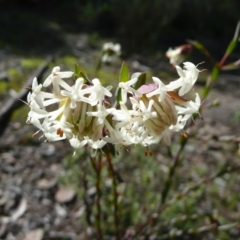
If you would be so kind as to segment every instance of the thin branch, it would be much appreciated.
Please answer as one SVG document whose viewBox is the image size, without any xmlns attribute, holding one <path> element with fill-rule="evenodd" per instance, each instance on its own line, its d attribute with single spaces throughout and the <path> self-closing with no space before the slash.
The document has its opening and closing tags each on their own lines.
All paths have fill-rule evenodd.
<svg viewBox="0 0 240 240">
<path fill-rule="evenodd" d="M 181 154 L 187 142 L 186 137 L 185 139 L 182 135 L 181 138 L 181 145 L 174 159 L 174 161 L 170 169 L 169 170 L 168 178 L 167 179 L 165 182 L 162 193 L 161 194 L 161 205 L 165 203 L 167 197 L 172 184 L 172 179 L 174 175 L 178 165 L 179 165 L 180 159 Z"/>
</svg>

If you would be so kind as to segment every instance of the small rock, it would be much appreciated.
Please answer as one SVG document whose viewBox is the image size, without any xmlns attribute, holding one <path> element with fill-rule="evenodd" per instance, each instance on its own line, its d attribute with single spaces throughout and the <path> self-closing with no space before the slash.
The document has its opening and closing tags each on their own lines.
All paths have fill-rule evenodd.
<svg viewBox="0 0 240 240">
<path fill-rule="evenodd" d="M 3 162 L 7 164 L 14 164 L 16 160 L 13 156 L 14 155 L 10 152 L 4 152 L 6 153 L 2 153 L 1 156 Z"/>
<path fill-rule="evenodd" d="M 76 193 L 73 189 L 66 187 L 60 187 L 58 191 L 56 192 L 55 196 L 55 200 L 60 203 L 66 203 L 71 201 L 75 197 Z"/>
<path fill-rule="evenodd" d="M 63 171 L 63 167 L 62 164 L 57 164 L 55 163 L 50 166 L 50 171 L 56 174 L 58 174 Z"/>
<path fill-rule="evenodd" d="M 43 198 L 41 202 L 43 204 L 41 205 L 47 206 L 51 206 L 52 202 L 51 200 L 47 198 Z"/>
<path fill-rule="evenodd" d="M 40 229 L 37 229 L 30 231 L 27 233 L 26 232 L 25 240 L 42 240 L 44 235 L 44 230 L 39 228 Z"/>
<path fill-rule="evenodd" d="M 51 180 L 45 179 L 40 179 L 37 183 L 37 187 L 40 189 L 46 190 L 50 189 L 55 186 L 57 182 L 56 181 L 55 179 Z"/>
<path fill-rule="evenodd" d="M 55 154 L 56 150 L 54 145 L 47 143 L 42 143 L 41 147 L 42 149 L 42 156 L 45 157 L 49 157 Z"/>
<path fill-rule="evenodd" d="M 65 217 L 67 215 L 67 211 L 64 207 L 59 204 L 55 204 L 54 208 L 58 217 Z"/>
</svg>

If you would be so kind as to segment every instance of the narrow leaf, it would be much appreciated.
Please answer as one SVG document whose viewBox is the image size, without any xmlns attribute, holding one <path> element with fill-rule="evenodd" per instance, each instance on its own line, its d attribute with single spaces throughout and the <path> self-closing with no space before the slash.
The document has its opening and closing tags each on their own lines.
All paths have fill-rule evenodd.
<svg viewBox="0 0 240 240">
<path fill-rule="evenodd" d="M 238 61 L 228 64 L 224 66 L 222 66 L 221 70 L 225 70 L 223 71 L 230 70 L 239 69 L 240 67 L 240 58 Z"/>
<path fill-rule="evenodd" d="M 138 76 L 138 80 L 134 85 L 133 87 L 135 88 L 133 89 L 137 89 L 146 83 L 146 79 L 147 73 L 144 72 L 142 73 Z"/>
<path fill-rule="evenodd" d="M 126 63 L 124 62 L 123 61 L 120 71 L 119 78 L 119 82 L 127 82 L 129 79 L 130 78 L 129 69 Z M 121 88 L 118 87 L 115 94 L 116 99 L 116 103 L 118 103 L 122 100 L 121 95 Z"/>
<path fill-rule="evenodd" d="M 129 69 L 126 63 L 124 61 L 121 67 L 119 79 L 119 82 L 127 82 L 129 79 Z"/>
<path fill-rule="evenodd" d="M 240 26 L 240 22 L 239 20 L 235 31 L 233 40 L 239 40 L 239 36 Z"/>
<path fill-rule="evenodd" d="M 78 75 L 81 71 L 81 69 L 79 65 L 75 64 L 75 74 Z"/>
<path fill-rule="evenodd" d="M 90 81 L 84 69 L 78 65 L 76 63 L 75 66 L 75 75 L 76 79 L 82 77 L 85 81 L 86 82 L 90 82 Z"/>
<path fill-rule="evenodd" d="M 121 99 L 122 101 L 121 94 L 121 88 L 118 87 L 116 90 L 115 96 L 116 100 L 116 103 L 120 103 Z M 115 105 L 116 105 L 116 104 L 115 103 Z"/>
</svg>

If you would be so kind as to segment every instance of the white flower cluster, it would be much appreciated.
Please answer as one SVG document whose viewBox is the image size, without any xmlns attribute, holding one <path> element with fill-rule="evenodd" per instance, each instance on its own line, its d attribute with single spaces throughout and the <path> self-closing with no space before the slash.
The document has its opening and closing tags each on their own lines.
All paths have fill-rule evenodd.
<svg viewBox="0 0 240 240">
<path fill-rule="evenodd" d="M 132 87 L 138 81 L 139 73 L 135 73 L 129 81 L 118 83 L 121 90 L 121 100 L 118 107 L 111 107 L 109 101 L 112 96 L 109 87 L 104 88 L 98 79 L 93 79 L 91 84 L 86 84 L 83 78 L 76 79 L 75 84 L 72 86 L 62 79 L 71 77 L 75 74 L 72 72 L 61 72 L 59 67 L 54 67 L 51 74 L 42 84 L 38 84 L 37 79 L 33 79 L 32 90 L 29 94 L 27 100 L 30 110 L 28 117 L 27 122 L 36 126 L 43 134 L 41 137 L 45 137 L 48 141 L 55 141 L 63 139 L 68 139 L 73 148 L 80 148 L 87 145 L 94 149 L 102 148 L 107 143 L 126 145 L 139 144 L 147 146 L 157 143 L 163 138 L 166 143 L 170 144 L 169 131 L 181 131 L 190 117 L 198 111 L 201 103 L 197 93 L 195 101 L 189 100 L 183 97 L 192 88 L 198 77 L 199 71 L 195 65 L 189 62 L 184 62 L 184 69 L 177 66 L 176 68 L 180 78 L 166 85 L 157 77 L 153 77 L 153 83 L 143 85 L 137 90 Z M 47 89 L 52 88 L 51 92 L 42 91 L 43 87 Z"/>
<path fill-rule="evenodd" d="M 115 44 L 111 42 L 107 42 L 109 43 L 105 43 L 102 48 L 103 53 L 101 61 L 107 63 L 111 63 L 113 60 L 121 55 L 121 45 L 118 43 Z"/>
</svg>

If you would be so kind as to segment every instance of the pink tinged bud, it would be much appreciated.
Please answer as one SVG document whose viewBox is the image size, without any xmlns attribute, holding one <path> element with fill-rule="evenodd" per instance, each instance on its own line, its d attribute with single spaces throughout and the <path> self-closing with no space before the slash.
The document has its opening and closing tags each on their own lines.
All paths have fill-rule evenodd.
<svg viewBox="0 0 240 240">
<path fill-rule="evenodd" d="M 181 50 L 181 54 L 187 54 L 191 53 L 192 49 L 193 51 L 193 46 L 190 44 L 186 44 L 179 46 Z"/>
<path fill-rule="evenodd" d="M 151 83 L 153 84 L 145 84 L 141 86 L 138 90 L 140 93 L 145 94 L 149 93 L 157 89 L 158 88 L 157 84 Z"/>
</svg>

